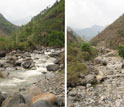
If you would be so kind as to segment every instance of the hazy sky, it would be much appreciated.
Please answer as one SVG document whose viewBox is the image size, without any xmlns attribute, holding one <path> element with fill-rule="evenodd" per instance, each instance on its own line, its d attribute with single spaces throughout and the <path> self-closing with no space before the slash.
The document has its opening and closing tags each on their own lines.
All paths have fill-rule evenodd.
<svg viewBox="0 0 124 107">
<path fill-rule="evenodd" d="M 67 14 L 68 26 L 72 27 L 73 28 L 84 28 L 89 27 L 93 25 L 100 25 L 105 26 L 110 24 L 120 16 L 124 13 L 124 0 L 67 0 Z"/>
<path fill-rule="evenodd" d="M 2 13 L 6 19 L 7 19 L 13 23 L 19 25 L 25 24 L 26 23 L 31 20 L 32 17 L 36 15 L 48 6 L 53 4 L 56 0 L 0 0 L 0 13 Z"/>
</svg>

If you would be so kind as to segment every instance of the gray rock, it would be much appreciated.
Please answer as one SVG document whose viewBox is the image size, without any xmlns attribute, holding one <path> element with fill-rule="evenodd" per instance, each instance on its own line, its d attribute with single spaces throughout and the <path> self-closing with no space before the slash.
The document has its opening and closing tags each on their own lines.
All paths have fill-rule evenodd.
<svg viewBox="0 0 124 107">
<path fill-rule="evenodd" d="M 21 65 L 26 69 L 31 69 L 34 65 L 32 60 L 28 60 L 26 61 Z"/>
<path fill-rule="evenodd" d="M 59 65 L 55 64 L 53 65 L 48 65 L 47 68 L 48 71 L 57 71 L 59 69 Z"/>
<path fill-rule="evenodd" d="M 0 51 L 0 57 L 5 57 L 6 56 L 6 52 L 4 51 Z"/>
<path fill-rule="evenodd" d="M 25 104 L 25 100 L 23 96 L 20 94 L 16 94 L 12 96 L 8 96 L 5 100 L 2 105 L 2 107 L 19 107 L 20 104 L 23 103 Z"/>
<path fill-rule="evenodd" d="M 64 106 L 65 104 L 65 99 L 64 101 L 65 97 L 64 96 L 61 96 L 57 97 L 56 103 L 58 107 Z"/>
<path fill-rule="evenodd" d="M 85 79 L 87 83 L 92 83 L 90 84 L 95 83 L 97 82 L 96 77 L 97 76 L 93 75 L 89 74 L 90 75 L 85 76 Z"/>
<path fill-rule="evenodd" d="M 2 104 L 5 99 L 5 95 L 4 97 L 0 92 L 0 107 L 1 107 Z"/>
<path fill-rule="evenodd" d="M 37 102 L 32 105 L 32 107 L 53 107 L 51 103 L 47 101 L 41 100 Z"/>
</svg>

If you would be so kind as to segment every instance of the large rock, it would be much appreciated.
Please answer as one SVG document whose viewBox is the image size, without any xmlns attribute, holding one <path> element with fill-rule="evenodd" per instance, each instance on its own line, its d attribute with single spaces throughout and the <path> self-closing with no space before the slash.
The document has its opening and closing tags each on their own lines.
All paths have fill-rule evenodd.
<svg viewBox="0 0 124 107">
<path fill-rule="evenodd" d="M 59 65 L 55 64 L 53 65 L 48 65 L 47 68 L 48 71 L 57 71 L 59 69 Z"/>
<path fill-rule="evenodd" d="M 6 56 L 6 52 L 4 51 L 0 51 L 0 57 L 5 57 Z"/>
<path fill-rule="evenodd" d="M 21 66 L 22 62 L 20 61 L 16 61 L 14 65 L 15 66 Z"/>
<path fill-rule="evenodd" d="M 89 74 L 90 75 L 85 76 L 85 79 L 87 83 L 89 83 L 93 84 L 97 82 L 96 77 L 97 76 L 93 75 Z"/>
<path fill-rule="evenodd" d="M 53 107 L 51 103 L 47 101 L 41 100 L 37 102 L 32 105 L 32 107 Z"/>
<path fill-rule="evenodd" d="M 107 61 L 103 58 L 102 57 L 98 57 L 94 60 L 95 64 L 101 64 L 105 66 L 107 65 Z"/>
<path fill-rule="evenodd" d="M 34 64 L 32 60 L 28 60 L 26 61 L 21 65 L 26 69 L 30 69 L 35 66 L 34 65 Z"/>
<path fill-rule="evenodd" d="M 65 97 L 63 96 L 59 96 L 58 98 L 57 96 L 56 105 L 59 107 L 66 105 L 65 104 L 65 99 L 64 101 Z"/>
<path fill-rule="evenodd" d="M 0 71 L 0 78 L 7 78 L 9 75 L 9 73 L 5 71 Z"/>
<path fill-rule="evenodd" d="M 12 96 L 8 96 L 4 101 L 2 105 L 2 107 L 19 107 L 20 104 L 25 103 L 25 101 L 24 97 L 20 94 L 16 94 Z"/>
<path fill-rule="evenodd" d="M 40 93 L 42 94 L 38 94 L 38 95 L 33 97 L 31 101 L 32 104 L 34 104 L 38 102 L 39 101 L 44 100 L 49 102 L 53 104 L 56 102 L 56 96 L 54 94 L 48 93 Z"/>
<path fill-rule="evenodd" d="M 0 92 L 0 107 L 1 107 L 2 104 L 5 99 L 5 95 L 4 97 Z"/>
</svg>

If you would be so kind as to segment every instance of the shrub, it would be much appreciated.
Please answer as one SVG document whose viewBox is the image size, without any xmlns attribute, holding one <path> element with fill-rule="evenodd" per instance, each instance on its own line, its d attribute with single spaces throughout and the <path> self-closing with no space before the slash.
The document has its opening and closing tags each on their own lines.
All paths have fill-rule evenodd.
<svg viewBox="0 0 124 107">
<path fill-rule="evenodd" d="M 67 72 L 68 78 L 67 78 L 69 86 L 70 85 L 75 85 L 78 81 L 79 79 L 78 78 L 80 74 L 86 75 L 87 73 L 87 66 L 83 63 L 75 63 L 71 64 L 71 65 L 72 66 L 68 65 L 68 71 Z"/>
<path fill-rule="evenodd" d="M 118 52 L 120 57 L 124 58 L 124 45 L 121 45 L 119 48 Z"/>
<path fill-rule="evenodd" d="M 85 61 L 91 60 L 97 56 L 97 54 L 98 54 L 96 49 L 92 47 L 89 43 L 84 42 L 82 45 L 82 48 L 81 46 L 83 53 L 83 57 Z"/>
<path fill-rule="evenodd" d="M 85 42 L 82 44 L 82 51 L 89 52 L 90 54 L 91 46 L 89 43 Z"/>
<path fill-rule="evenodd" d="M 85 61 L 89 61 L 91 58 L 90 54 L 87 52 L 83 52 L 82 56 L 83 54 L 83 58 Z"/>
</svg>

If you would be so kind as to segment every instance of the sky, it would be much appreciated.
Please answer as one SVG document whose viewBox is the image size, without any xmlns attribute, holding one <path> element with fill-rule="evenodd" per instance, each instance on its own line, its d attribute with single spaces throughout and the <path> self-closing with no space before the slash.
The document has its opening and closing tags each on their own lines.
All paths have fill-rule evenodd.
<svg viewBox="0 0 124 107">
<path fill-rule="evenodd" d="M 107 26 L 113 22 L 118 18 L 124 13 L 124 0 L 67 0 L 67 22 L 68 26 L 69 26 L 76 29 L 76 28 L 80 29 L 90 27 L 94 25 L 96 25 Z"/>
<path fill-rule="evenodd" d="M 50 6 L 57 0 L 0 0 L 0 13 L 8 20 L 14 24 L 19 25 L 23 25 L 30 21 L 33 16 L 35 16 L 43 10 L 48 6 Z"/>
</svg>

